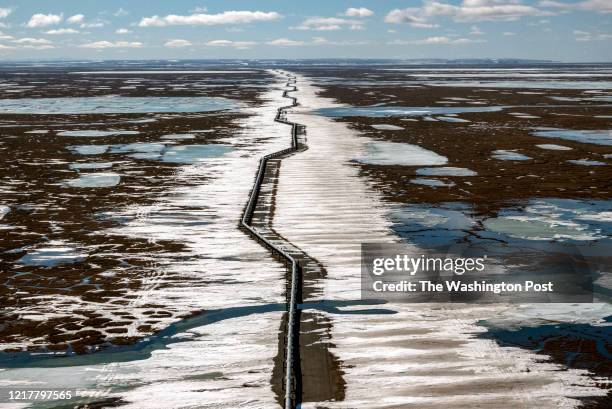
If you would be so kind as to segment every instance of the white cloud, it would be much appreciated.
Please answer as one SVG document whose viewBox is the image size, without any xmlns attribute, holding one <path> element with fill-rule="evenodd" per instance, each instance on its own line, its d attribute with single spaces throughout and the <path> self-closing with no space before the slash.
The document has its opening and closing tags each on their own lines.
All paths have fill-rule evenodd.
<svg viewBox="0 0 612 409">
<path fill-rule="evenodd" d="M 85 16 L 82 14 L 76 14 L 66 19 L 67 22 L 71 24 L 79 24 L 81 28 L 97 28 L 105 26 L 105 22 L 101 20 L 97 19 L 94 21 L 86 22 L 85 20 Z"/>
<path fill-rule="evenodd" d="M 13 40 L 14 43 L 21 44 L 34 44 L 39 45 L 48 44 L 52 44 L 52 42 L 46 39 L 42 38 L 21 38 L 19 39 Z"/>
<path fill-rule="evenodd" d="M 420 40 L 415 40 L 414 43 L 417 44 L 449 44 L 453 42 L 455 40 L 445 36 L 435 36 Z"/>
<path fill-rule="evenodd" d="M 8 8 L 0 8 L 0 19 L 3 19 L 7 17 L 12 13 L 12 9 Z M 1 22 L 0 23 L 0 28 L 4 28 L 8 27 L 8 25 Z M 7 48 L 12 48 L 14 47 L 8 46 L 4 46 Z M 1 37 L 1 33 L 0 35 Z"/>
<path fill-rule="evenodd" d="M 503 32 L 503 35 L 506 36 L 514 36 L 517 34 L 514 32 Z"/>
<path fill-rule="evenodd" d="M 79 24 L 83 23 L 84 19 L 84 15 L 82 14 L 77 14 L 67 18 L 67 20 L 66 21 L 71 24 Z"/>
<path fill-rule="evenodd" d="M 415 28 L 436 28 L 440 26 L 437 24 L 426 23 L 414 22 L 415 23 L 411 23 L 410 25 Z"/>
<path fill-rule="evenodd" d="M 97 42 L 93 42 L 80 45 L 79 47 L 84 48 L 93 48 L 97 49 L 110 48 L 114 47 L 114 43 L 107 41 L 95 41 Z"/>
<path fill-rule="evenodd" d="M 458 22 L 495 21 L 511 21 L 526 17 L 554 15 L 555 13 L 537 8 L 533 6 L 522 4 L 521 0 L 464 0 L 458 5 L 432 0 L 423 0 L 422 6 L 419 8 L 396 9 L 389 12 L 385 18 L 385 22 L 394 24 L 407 23 L 415 27 L 426 27 L 431 24 L 429 20 L 434 17 L 443 16 L 449 17 Z"/>
<path fill-rule="evenodd" d="M 346 27 L 352 30 L 359 30 L 363 29 L 363 25 L 362 21 L 333 17 L 311 17 L 303 21 L 299 26 L 293 27 L 294 29 L 301 30 L 328 31 L 339 30 Z"/>
<path fill-rule="evenodd" d="M 546 25 L 550 23 L 550 20 L 546 19 L 542 19 L 534 22 L 529 22 L 528 24 L 529 26 L 533 26 Z"/>
<path fill-rule="evenodd" d="M 484 32 L 480 30 L 480 28 L 474 25 L 472 27 L 471 25 L 471 30 L 469 34 L 472 35 L 482 35 L 486 34 Z"/>
<path fill-rule="evenodd" d="M 54 14 L 44 14 L 38 13 L 31 16 L 30 20 L 25 25 L 30 28 L 35 28 L 58 24 L 62 21 L 63 15 L 59 14 L 60 15 Z"/>
<path fill-rule="evenodd" d="M 578 30 L 574 30 L 573 33 L 575 36 L 575 40 L 578 41 L 591 41 L 592 39 L 592 37 L 590 33 L 585 31 Z"/>
<path fill-rule="evenodd" d="M 395 24 L 400 24 L 404 23 L 408 24 L 413 27 L 418 28 L 434 28 L 439 26 L 437 24 L 429 23 L 425 17 L 419 15 L 420 10 L 415 8 L 408 8 L 403 10 L 397 9 L 393 10 L 388 13 L 384 20 L 386 23 Z"/>
<path fill-rule="evenodd" d="M 364 7 L 357 8 L 353 8 L 351 7 L 346 10 L 344 14 L 349 17 L 369 17 L 373 15 L 374 13 L 373 11 Z"/>
<path fill-rule="evenodd" d="M 12 40 L 14 37 L 10 35 L 0 32 L 0 40 Z"/>
<path fill-rule="evenodd" d="M 418 40 L 414 43 L 419 44 L 465 44 L 470 43 L 483 42 L 481 41 L 468 39 L 466 38 L 451 38 L 444 36 L 436 36 L 432 37 L 429 37 L 423 40 Z"/>
<path fill-rule="evenodd" d="M 485 41 L 481 40 L 476 40 L 465 38 L 453 38 L 446 36 L 432 36 L 424 39 L 414 40 L 395 40 L 389 43 L 393 45 L 405 45 L 409 44 L 426 45 L 454 45 L 458 44 L 481 43 Z"/>
<path fill-rule="evenodd" d="M 12 9 L 8 8 L 0 8 L 0 19 L 8 17 L 8 15 L 10 15 L 12 11 Z"/>
<path fill-rule="evenodd" d="M 612 39 L 612 34 L 604 33 L 593 33 L 585 31 L 579 30 L 574 30 L 573 33 L 575 37 L 575 41 L 583 42 L 598 41 L 607 41 Z"/>
<path fill-rule="evenodd" d="M 84 48 L 100 49 L 111 48 L 139 48 L 143 46 L 143 44 L 139 42 L 135 42 L 119 41 L 115 42 L 105 41 L 95 41 L 97 42 L 86 43 L 79 46 L 79 47 Z"/>
<path fill-rule="evenodd" d="M 122 8 L 119 8 L 113 15 L 116 17 L 123 17 L 129 15 L 129 12 L 126 10 Z"/>
<path fill-rule="evenodd" d="M 47 39 L 41 38 L 34 38 L 26 37 L 28 38 L 23 38 L 12 40 L 13 43 L 18 44 L 24 48 L 43 49 L 49 49 L 54 48 L 53 43 Z"/>
<path fill-rule="evenodd" d="M 182 39 L 175 39 L 167 41 L 164 45 L 165 47 L 176 48 L 191 46 L 192 44 L 190 41 Z"/>
<path fill-rule="evenodd" d="M 206 43 L 207 46 L 220 47 L 233 47 L 239 49 L 245 49 L 257 44 L 256 42 L 248 41 L 243 41 L 221 40 L 213 40 Z"/>
<path fill-rule="evenodd" d="M 116 34 L 129 34 L 133 32 L 126 28 L 120 28 L 115 31 Z"/>
<path fill-rule="evenodd" d="M 312 37 L 312 42 L 304 45 L 320 45 L 343 46 L 347 46 L 364 45 L 369 43 L 365 41 L 342 40 L 344 41 L 330 41 L 323 37 Z"/>
<path fill-rule="evenodd" d="M 218 14 L 210 14 L 174 15 L 169 15 L 162 17 L 155 15 L 156 16 L 142 18 L 138 25 L 141 27 L 160 27 L 172 25 L 210 25 L 233 24 L 245 24 L 260 21 L 271 21 L 280 19 L 282 16 L 276 12 L 248 11 L 226 11 Z"/>
<path fill-rule="evenodd" d="M 275 40 L 267 42 L 268 45 L 279 46 L 301 46 L 305 44 L 303 41 L 297 41 L 284 38 L 280 38 Z"/>
<path fill-rule="evenodd" d="M 464 0 L 459 6 L 443 3 L 439 3 L 434 1 L 426 2 L 423 8 L 426 15 L 434 16 L 441 15 L 447 15 L 451 16 L 457 21 L 513 21 L 525 16 L 529 17 L 550 15 L 554 13 L 544 11 L 532 6 L 522 4 L 520 0 Z"/>
<path fill-rule="evenodd" d="M 593 11 L 604 14 L 608 13 L 612 13 L 612 1 L 608 0 L 590 0 L 567 3 L 558 1 L 544 0 L 545 1 L 540 1 L 539 5 L 542 7 L 556 8 L 559 9 Z"/>
<path fill-rule="evenodd" d="M 405 9 L 395 9 L 390 11 L 385 17 L 384 21 L 387 23 L 393 24 L 410 23 L 415 20 L 418 19 L 424 20 L 425 19 L 416 15 L 421 11 L 417 8 L 407 8 Z"/>
<path fill-rule="evenodd" d="M 105 23 L 101 21 L 93 21 L 95 22 L 83 23 L 79 26 L 82 28 L 97 28 L 104 27 L 105 25 Z"/>
<path fill-rule="evenodd" d="M 61 28 L 59 29 L 55 29 L 49 30 L 45 32 L 46 34 L 55 35 L 74 34 L 80 33 L 78 32 L 80 31 L 70 28 Z"/>
<path fill-rule="evenodd" d="M 456 38 L 451 41 L 451 44 L 461 44 L 480 43 L 484 43 L 487 41 L 479 39 L 477 40 L 473 39 L 461 38 Z"/>
<path fill-rule="evenodd" d="M 48 45 L 44 44 L 45 45 L 25 45 L 22 47 L 27 48 L 36 49 L 38 50 L 53 49 L 56 47 L 52 45 Z"/>
<path fill-rule="evenodd" d="M 221 47 L 230 46 L 235 43 L 234 42 L 230 40 L 212 40 L 207 43 L 208 46 L 217 46 Z"/>
</svg>

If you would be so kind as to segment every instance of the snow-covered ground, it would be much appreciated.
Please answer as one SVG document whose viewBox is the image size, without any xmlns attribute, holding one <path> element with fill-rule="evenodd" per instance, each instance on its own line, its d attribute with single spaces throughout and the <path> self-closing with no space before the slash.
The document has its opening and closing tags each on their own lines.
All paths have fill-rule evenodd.
<svg viewBox="0 0 612 409">
<path fill-rule="evenodd" d="M 585 314 L 580 314 L 580 307 L 556 306 L 532 308 L 502 305 L 410 304 L 383 304 L 375 311 L 352 314 L 315 312 L 326 316 L 333 323 L 329 334 L 332 350 L 343 363 L 346 396 L 343 402 L 325 402 L 326 407 L 351 407 L 388 408 L 393 407 L 438 408 L 446 406 L 456 408 L 481 407 L 546 408 L 573 407 L 578 404 L 577 397 L 605 395 L 605 391 L 597 388 L 584 371 L 574 370 L 560 371 L 558 365 L 546 362 L 546 357 L 521 349 L 500 347 L 493 341 L 475 337 L 486 329 L 476 324 L 479 320 L 503 316 L 506 322 L 525 322 L 533 319 L 533 310 L 572 322 L 581 315 L 586 322 L 610 314 L 609 309 L 584 306 Z M 333 100 L 317 97 L 317 88 L 306 78 L 298 76 L 298 91 L 294 93 L 301 105 L 288 113 L 289 120 L 306 125 L 308 150 L 283 160 L 278 187 L 274 227 L 280 234 L 323 264 L 328 274 L 320 283 L 320 300 L 358 300 L 360 296 L 360 246 L 362 242 L 388 243 L 400 241 L 393 232 L 388 216 L 394 211 L 358 173 L 358 168 L 350 162 L 367 154 L 371 139 L 359 135 L 345 124 L 314 113 L 315 110 L 340 108 Z M 342 308 L 347 312 L 364 309 L 363 305 Z M 315 408 L 320 402 L 303 403 L 302 408 Z M 415 254 L 421 254 L 417 246 L 413 246 Z"/>
<path fill-rule="evenodd" d="M 176 178 L 198 180 L 202 183 L 186 183 L 154 205 L 120 209 L 110 216 L 123 218 L 127 223 L 104 233 L 148 239 L 152 241 L 173 240 L 186 244 L 184 262 L 165 263 L 161 260 L 151 260 L 158 265 L 157 273 L 146 279 L 143 287 L 135 292 L 126 309 L 144 321 L 147 315 L 140 315 L 148 304 L 163 305 L 172 310 L 188 312 L 196 310 L 214 311 L 210 323 L 167 335 L 181 340 L 176 343 L 163 338 L 152 344 L 149 358 L 135 360 L 137 353 L 127 352 L 110 358 L 95 354 L 85 359 L 78 357 L 43 362 L 44 369 L 33 367 L 0 370 L 0 387 L 76 388 L 95 393 L 100 399 L 114 397 L 128 402 L 125 408 L 238 408 L 268 408 L 277 406 L 270 381 L 278 345 L 278 335 L 284 303 L 285 268 L 269 256 L 269 252 L 237 228 L 242 211 L 252 185 L 260 156 L 290 146 L 290 135 L 286 127 L 273 121 L 278 107 L 287 104 L 282 96 L 287 77 L 277 76 L 278 80 L 265 95 L 264 106 L 243 109 L 253 115 L 244 121 L 241 132 L 223 143 L 231 144 L 235 149 L 223 156 L 184 166 L 176 173 Z M 19 407 L 15 404 L 0 403 L 0 408 Z M 103 312 L 107 306 L 100 304 L 98 312 Z M 52 302 L 47 308 L 51 312 L 55 308 Z M 130 328 L 130 334 L 137 334 L 136 328 Z M 68 300 L 57 298 L 58 305 Z M 96 364 L 96 360 L 114 362 Z M 168 317 L 168 324 L 177 319 Z"/>
</svg>

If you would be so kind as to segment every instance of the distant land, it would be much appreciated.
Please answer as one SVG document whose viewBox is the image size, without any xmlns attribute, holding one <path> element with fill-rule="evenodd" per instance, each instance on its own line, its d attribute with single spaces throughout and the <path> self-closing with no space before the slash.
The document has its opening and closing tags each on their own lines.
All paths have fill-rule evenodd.
<svg viewBox="0 0 612 409">
<path fill-rule="evenodd" d="M 374 65 L 397 64 L 424 65 L 497 65 L 520 64 L 563 64 L 563 61 L 513 58 L 485 58 L 451 59 L 430 58 L 426 59 L 380 59 L 358 58 L 347 58 L 345 59 L 165 59 L 123 60 L 86 60 L 64 59 L 33 60 L 6 60 L 0 63 L 0 65 L 11 65 L 17 63 L 88 63 L 121 62 L 138 61 L 154 63 L 165 62 L 176 62 L 187 63 L 191 61 L 197 62 L 221 63 L 226 64 L 230 63 L 243 64 L 271 65 L 294 64 L 298 63 L 305 65 L 321 64 L 348 65 L 355 64 Z M 581 64 L 572 61 L 570 64 Z M 585 61 L 584 63 L 599 63 Z"/>
</svg>

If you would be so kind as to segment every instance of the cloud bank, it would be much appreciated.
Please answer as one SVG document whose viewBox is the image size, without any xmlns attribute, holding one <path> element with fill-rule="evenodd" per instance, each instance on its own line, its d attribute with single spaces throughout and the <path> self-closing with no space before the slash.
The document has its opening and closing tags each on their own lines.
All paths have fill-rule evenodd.
<svg viewBox="0 0 612 409">
<path fill-rule="evenodd" d="M 246 24 L 261 21 L 271 21 L 279 19 L 283 17 L 277 12 L 247 11 L 226 11 L 218 14 L 203 14 L 205 13 L 186 15 L 175 15 L 173 14 L 162 17 L 155 15 L 156 16 L 142 18 L 138 25 L 141 27 L 161 27 L 173 25 L 212 25 L 235 24 Z"/>
</svg>

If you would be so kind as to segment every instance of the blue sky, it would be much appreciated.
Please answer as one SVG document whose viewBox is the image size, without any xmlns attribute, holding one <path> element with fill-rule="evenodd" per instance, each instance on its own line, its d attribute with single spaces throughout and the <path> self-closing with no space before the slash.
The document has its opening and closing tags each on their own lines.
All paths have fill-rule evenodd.
<svg viewBox="0 0 612 409">
<path fill-rule="evenodd" d="M 50 59 L 63 58 L 86 59 L 229 58 L 527 58 L 569 61 L 612 61 L 612 0 L 471 0 L 285 1 L 278 0 L 220 1 L 189 1 L 119 0 L 89 1 L 59 0 L 54 1 L 0 0 L 0 59 Z"/>
</svg>

